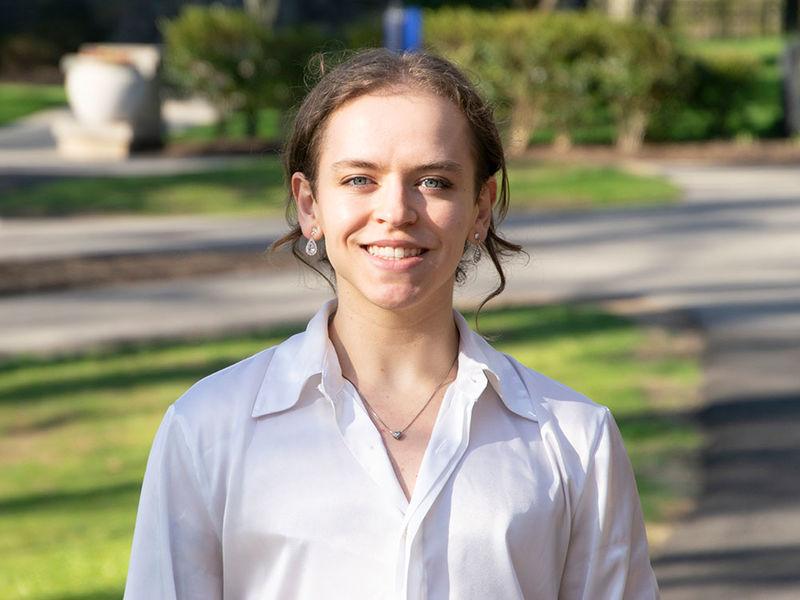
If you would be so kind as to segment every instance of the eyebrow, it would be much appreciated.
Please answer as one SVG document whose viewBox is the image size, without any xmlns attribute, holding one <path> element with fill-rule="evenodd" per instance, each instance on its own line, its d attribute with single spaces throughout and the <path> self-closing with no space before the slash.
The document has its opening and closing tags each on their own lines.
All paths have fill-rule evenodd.
<svg viewBox="0 0 800 600">
<path fill-rule="evenodd" d="M 448 160 L 435 161 L 418 165 L 413 168 L 414 172 L 425 171 L 445 171 L 449 172 L 460 173 L 464 171 L 463 166 L 456 161 Z M 380 165 L 371 161 L 355 159 L 345 159 L 333 163 L 332 167 L 336 170 L 346 169 L 351 168 L 373 170 L 380 170 Z"/>
</svg>

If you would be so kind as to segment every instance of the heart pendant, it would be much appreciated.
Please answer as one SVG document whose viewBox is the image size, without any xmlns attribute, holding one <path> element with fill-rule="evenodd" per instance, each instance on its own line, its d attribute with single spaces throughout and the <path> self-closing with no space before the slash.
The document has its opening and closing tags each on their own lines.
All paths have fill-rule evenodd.
<svg viewBox="0 0 800 600">
<path fill-rule="evenodd" d="M 391 435 L 397 440 L 400 440 L 403 436 L 403 432 L 399 431 L 392 431 L 390 430 Z"/>
</svg>

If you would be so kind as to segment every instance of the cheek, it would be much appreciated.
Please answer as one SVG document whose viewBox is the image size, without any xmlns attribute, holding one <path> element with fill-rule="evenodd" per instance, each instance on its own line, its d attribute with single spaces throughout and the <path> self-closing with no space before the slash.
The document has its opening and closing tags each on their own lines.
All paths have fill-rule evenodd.
<svg viewBox="0 0 800 600">
<path fill-rule="evenodd" d="M 451 207 L 440 211 L 435 215 L 431 215 L 433 219 L 437 224 L 442 236 L 452 238 L 459 243 L 465 241 L 474 222 L 475 217 L 474 210 L 453 210 Z"/>
<path fill-rule="evenodd" d="M 326 237 L 330 236 L 338 240 L 363 224 L 367 217 L 366 211 L 350 198 L 337 198 L 334 194 L 329 194 L 319 203 L 321 221 Z"/>
</svg>

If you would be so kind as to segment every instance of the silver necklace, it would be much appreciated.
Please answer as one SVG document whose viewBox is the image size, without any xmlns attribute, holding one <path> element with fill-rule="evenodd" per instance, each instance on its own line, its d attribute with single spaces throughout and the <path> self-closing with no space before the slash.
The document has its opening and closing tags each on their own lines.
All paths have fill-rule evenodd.
<svg viewBox="0 0 800 600">
<path fill-rule="evenodd" d="M 367 409 L 370 413 L 387 432 L 391 434 L 395 440 L 403 440 L 405 433 L 417 419 L 434 398 L 436 394 L 447 382 L 450 374 L 458 359 L 458 352 L 457 354 L 445 375 L 443 380 L 439 383 L 419 410 L 405 427 L 398 430 L 394 430 L 388 426 L 372 408 L 366 400 L 362 398 Z"/>
</svg>

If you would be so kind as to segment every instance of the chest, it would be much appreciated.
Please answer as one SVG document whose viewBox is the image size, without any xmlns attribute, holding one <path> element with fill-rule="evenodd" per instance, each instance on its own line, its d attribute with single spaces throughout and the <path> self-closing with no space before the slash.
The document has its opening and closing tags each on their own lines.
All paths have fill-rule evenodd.
<svg viewBox="0 0 800 600">
<path fill-rule="evenodd" d="M 394 420 L 386 423 L 373 413 L 370 415 L 376 428 L 380 435 L 388 458 L 399 485 L 407 500 L 411 499 L 421 466 L 429 447 L 437 418 L 445 392 L 443 391 L 434 395 L 429 404 L 417 414 L 406 412 L 407 414 L 398 413 L 393 416 Z M 401 432 L 399 437 L 395 437 L 390 429 L 396 427 L 395 432 Z"/>
<path fill-rule="evenodd" d="M 353 598 L 377 598 L 400 573 L 416 573 L 432 589 L 462 590 L 462 597 L 469 598 L 469 585 L 476 591 L 488 582 L 474 574 L 490 571 L 498 574 L 491 584 L 538 582 L 560 569 L 569 533 L 561 482 L 548 460 L 534 423 L 522 423 L 506 415 L 498 422 L 473 421 L 467 440 L 457 438 L 458 423 L 438 422 L 427 447 L 410 437 L 396 452 L 388 452 L 372 423 L 344 410 L 332 420 L 329 407 L 314 406 L 261 421 L 243 444 L 241 468 L 234 471 L 228 483 L 223 541 L 226 564 L 257 563 L 267 565 L 291 565 L 291 569 L 272 568 L 255 571 L 237 582 L 238 590 L 230 590 L 233 596 L 246 598 L 245 589 L 279 589 L 289 581 L 302 580 L 307 587 L 318 581 L 334 581 Z M 393 462 L 402 468 L 416 469 L 417 486 L 409 501 L 398 494 Z M 483 597 L 511 597 L 501 588 L 484 591 Z M 326 597 L 322 587 L 302 597 Z M 537 565 L 531 565 L 530 556 L 537 556 Z"/>
</svg>

